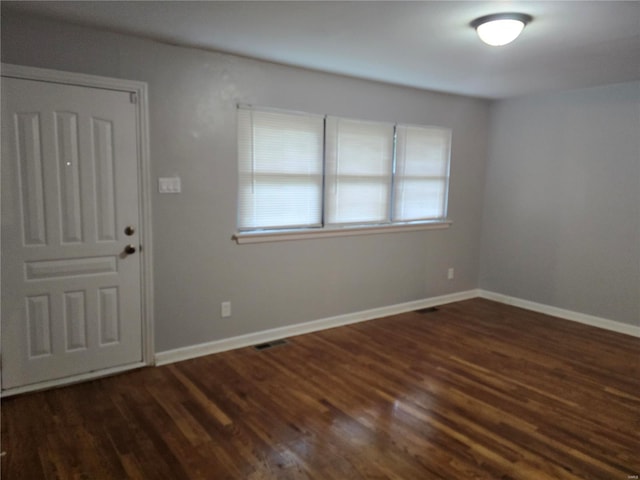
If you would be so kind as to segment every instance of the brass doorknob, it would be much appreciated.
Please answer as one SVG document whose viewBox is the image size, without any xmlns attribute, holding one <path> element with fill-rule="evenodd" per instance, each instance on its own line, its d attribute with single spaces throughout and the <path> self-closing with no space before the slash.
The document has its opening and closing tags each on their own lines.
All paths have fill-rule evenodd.
<svg viewBox="0 0 640 480">
<path fill-rule="evenodd" d="M 136 252 L 136 247 L 131 244 L 130 244 L 126 246 L 124 250 L 125 253 L 130 255 Z"/>
</svg>

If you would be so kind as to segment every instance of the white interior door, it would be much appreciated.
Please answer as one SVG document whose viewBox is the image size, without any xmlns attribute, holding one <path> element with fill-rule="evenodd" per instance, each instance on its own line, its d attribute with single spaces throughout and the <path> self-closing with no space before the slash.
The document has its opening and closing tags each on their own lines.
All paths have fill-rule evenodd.
<svg viewBox="0 0 640 480">
<path fill-rule="evenodd" d="M 141 271 L 139 240 L 138 154 L 136 127 L 136 107 L 128 92 L 3 77 L 2 82 L 2 357 L 2 388 L 7 389 L 142 362 Z"/>
</svg>

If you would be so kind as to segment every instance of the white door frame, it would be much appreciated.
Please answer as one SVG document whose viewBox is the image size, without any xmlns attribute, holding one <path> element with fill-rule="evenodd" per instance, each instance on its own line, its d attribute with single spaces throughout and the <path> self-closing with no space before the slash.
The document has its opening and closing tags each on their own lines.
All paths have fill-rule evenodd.
<svg viewBox="0 0 640 480">
<path fill-rule="evenodd" d="M 141 282 L 142 362 L 138 365 L 129 365 L 125 367 L 117 367 L 1 391 L 2 397 L 86 380 L 146 365 L 153 365 L 155 361 L 153 322 L 153 283 L 151 205 L 151 177 L 149 151 L 147 83 L 142 82 L 31 67 L 1 63 L 1 77 L 6 77 L 104 89 L 128 92 L 135 97 L 138 153 L 138 189 L 139 219 Z"/>
</svg>

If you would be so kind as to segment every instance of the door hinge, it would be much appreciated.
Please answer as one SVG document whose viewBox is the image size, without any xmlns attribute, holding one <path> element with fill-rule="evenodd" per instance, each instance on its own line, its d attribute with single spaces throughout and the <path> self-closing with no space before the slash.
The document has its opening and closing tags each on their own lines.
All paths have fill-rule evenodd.
<svg viewBox="0 0 640 480">
<path fill-rule="evenodd" d="M 130 92 L 130 103 L 135 104 L 137 104 L 138 100 L 138 96 L 136 92 Z"/>
</svg>

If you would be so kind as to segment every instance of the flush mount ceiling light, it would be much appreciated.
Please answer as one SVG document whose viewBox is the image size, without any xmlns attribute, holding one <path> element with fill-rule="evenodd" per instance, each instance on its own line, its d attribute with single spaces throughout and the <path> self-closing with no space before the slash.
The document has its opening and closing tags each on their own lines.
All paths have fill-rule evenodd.
<svg viewBox="0 0 640 480">
<path fill-rule="evenodd" d="M 476 30 L 478 35 L 483 42 L 492 46 L 502 46 L 512 42 L 518 37 L 524 28 L 532 19 L 530 15 L 519 13 L 501 13 L 484 16 L 473 20 L 470 25 Z"/>
</svg>

